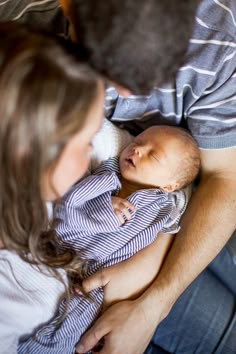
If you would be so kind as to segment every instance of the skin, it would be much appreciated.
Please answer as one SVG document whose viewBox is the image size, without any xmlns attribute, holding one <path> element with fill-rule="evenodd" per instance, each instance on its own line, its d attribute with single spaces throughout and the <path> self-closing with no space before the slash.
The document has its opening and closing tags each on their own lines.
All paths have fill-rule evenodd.
<svg viewBox="0 0 236 354">
<path fill-rule="evenodd" d="M 172 246 L 156 279 L 137 299 L 123 301 L 111 306 L 82 338 L 76 350 L 81 353 L 85 353 L 95 346 L 101 338 L 105 336 L 105 345 L 99 354 L 143 354 L 157 326 L 167 316 L 176 300 L 188 286 L 215 257 L 220 251 L 229 239 L 236 227 L 236 181 L 235 177 L 236 171 L 236 148 L 230 148 L 225 150 L 201 150 L 201 177 L 199 185 L 191 200 L 186 212 L 182 220 L 182 227 Z M 113 268 L 107 269 L 96 274 L 85 282 L 87 287 L 89 282 L 89 289 L 93 289 L 103 284 L 103 278 L 107 276 L 111 279 L 104 287 L 106 304 L 114 302 L 111 295 L 113 289 L 122 277 L 122 263 Z M 61 0 L 66 14 L 68 6 L 68 0 Z M 140 270 L 138 264 L 132 276 L 136 276 Z M 148 257 L 148 253 L 155 245 L 151 245 L 144 257 Z M 131 273 L 127 273 L 127 278 L 132 279 Z M 130 268 L 135 256 L 130 261 Z M 146 272 L 150 270 L 147 265 Z"/>
<path fill-rule="evenodd" d="M 156 279 L 138 299 L 123 301 L 112 306 L 105 312 L 95 324 L 83 337 L 78 348 L 78 353 L 84 353 L 94 346 L 102 337 L 106 336 L 105 344 L 100 354 L 119 354 L 124 352 L 128 354 L 143 354 L 157 326 L 167 316 L 176 300 L 188 286 L 215 257 L 221 250 L 232 234 L 236 227 L 235 217 L 236 211 L 236 184 L 235 177 L 236 169 L 235 165 L 236 155 L 236 148 L 232 148 L 225 150 L 201 150 L 202 171 L 200 185 L 194 194 L 181 222 L 182 229 L 174 240 L 171 248 Z M 103 274 L 96 274 L 88 285 L 90 289 L 96 288 L 107 275 L 108 270 L 104 270 Z M 105 287 L 105 295 L 111 293 L 110 287 L 116 287 L 111 280 Z M 119 264 L 114 271 L 116 278 L 116 282 L 119 282 Z M 145 256 L 148 260 L 149 254 L 154 246 L 151 245 Z M 133 276 L 141 271 L 137 265 Z M 110 268 L 108 277 L 113 278 Z M 112 303 L 112 297 L 105 300 Z M 151 267 L 146 269 L 147 275 Z M 136 338 L 132 342 L 131 338 Z"/>
<path fill-rule="evenodd" d="M 68 17 L 69 13 L 68 12 L 68 8 L 69 2 L 66 0 L 59 0 L 59 2 L 61 6 L 66 17 Z"/>
<path fill-rule="evenodd" d="M 100 277 L 95 274 L 85 280 L 83 284 L 84 290 L 88 292 L 93 289 L 97 280 L 97 286 L 104 286 L 107 290 L 105 300 L 103 305 L 104 309 L 114 303 L 128 299 L 137 299 L 152 283 L 159 271 L 170 245 L 173 240 L 174 236 L 166 234 L 159 233 L 157 238 L 152 245 L 147 246 L 147 247 L 139 252 L 131 258 L 123 262 L 112 267 L 107 268 L 105 273 L 103 269 L 99 271 Z M 113 287 L 108 287 L 109 282 L 113 283 Z M 119 271 L 115 271 L 117 267 Z M 139 273 L 137 273 L 137 269 L 139 269 Z"/>
<path fill-rule="evenodd" d="M 166 191 L 171 192 L 180 187 L 176 177 L 176 171 L 178 171 L 181 165 L 181 159 L 190 153 L 185 149 L 186 144 L 182 142 L 182 136 L 176 128 L 163 126 L 156 126 L 148 129 L 134 138 L 133 142 L 130 144 L 121 152 L 119 160 L 121 175 L 121 181 L 122 187 L 118 194 L 119 197 L 112 197 L 112 203 L 114 211 L 122 224 L 131 219 L 133 214 L 129 211 L 135 211 L 135 208 L 124 198 L 141 189 L 152 188 L 158 188 Z"/>
<path fill-rule="evenodd" d="M 138 189 L 151 187 L 158 188 L 168 191 L 173 191 L 179 187 L 175 174 L 175 171 L 179 169 L 179 165 L 181 162 L 180 158 L 186 154 L 184 149 L 185 145 L 181 143 L 181 137 L 179 135 L 177 130 L 170 127 L 156 126 L 146 130 L 135 138 L 133 142 L 126 147 L 121 153 L 120 158 L 120 167 L 122 178 L 122 189 L 125 189 L 129 193 Z"/>
</svg>

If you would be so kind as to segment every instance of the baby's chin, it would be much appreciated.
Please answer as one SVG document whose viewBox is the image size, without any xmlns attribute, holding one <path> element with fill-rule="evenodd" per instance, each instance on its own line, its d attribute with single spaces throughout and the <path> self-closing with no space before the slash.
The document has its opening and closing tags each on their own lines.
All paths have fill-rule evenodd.
<svg viewBox="0 0 236 354">
<path fill-rule="evenodd" d="M 128 171 L 124 171 L 124 173 L 121 172 L 121 181 L 125 182 L 131 185 L 140 186 L 143 184 L 139 182 L 139 180 L 138 182 L 136 178 L 129 173 L 126 172 Z"/>
</svg>

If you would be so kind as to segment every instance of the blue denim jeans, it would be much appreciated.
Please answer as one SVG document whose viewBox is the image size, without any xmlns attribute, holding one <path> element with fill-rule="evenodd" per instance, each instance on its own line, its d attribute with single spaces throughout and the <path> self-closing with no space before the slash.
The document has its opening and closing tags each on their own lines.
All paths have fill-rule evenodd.
<svg viewBox="0 0 236 354">
<path fill-rule="evenodd" d="M 145 354 L 158 354 L 165 353 L 190 354 L 194 353 L 199 354 L 236 354 L 236 235 L 231 240 L 227 245 L 210 265 L 191 285 L 183 294 L 176 303 L 167 317 L 159 326 Z"/>
</svg>

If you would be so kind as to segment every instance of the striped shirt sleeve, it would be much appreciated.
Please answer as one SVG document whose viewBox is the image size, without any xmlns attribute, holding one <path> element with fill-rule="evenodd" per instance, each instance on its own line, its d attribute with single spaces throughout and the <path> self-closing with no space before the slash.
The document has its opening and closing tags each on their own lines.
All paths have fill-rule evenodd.
<svg viewBox="0 0 236 354">
<path fill-rule="evenodd" d="M 190 42 L 190 54 L 192 66 L 181 68 L 194 73 L 191 82 L 195 82 L 195 89 L 200 85 L 205 89 L 198 88 L 197 96 L 192 105 L 188 105 L 184 113 L 187 121 L 187 125 L 189 129 L 201 148 L 210 149 L 218 149 L 236 146 L 236 39 L 236 10 L 235 3 L 230 0 L 221 1 L 215 0 L 203 2 L 202 8 L 197 18 L 197 27 Z"/>
<path fill-rule="evenodd" d="M 27 24 L 33 28 L 46 30 L 55 34 L 66 35 L 68 26 L 67 21 L 64 16 L 60 7 L 58 0 L 0 0 L 0 22 L 14 21 Z"/>
</svg>

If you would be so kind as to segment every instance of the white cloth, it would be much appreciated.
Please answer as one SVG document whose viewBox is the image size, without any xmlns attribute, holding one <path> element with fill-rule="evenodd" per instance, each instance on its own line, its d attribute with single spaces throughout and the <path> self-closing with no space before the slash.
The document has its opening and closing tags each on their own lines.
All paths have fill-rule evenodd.
<svg viewBox="0 0 236 354">
<path fill-rule="evenodd" d="M 93 142 L 94 150 L 91 155 L 89 170 L 90 173 L 94 171 L 100 164 L 102 162 L 109 159 L 109 158 L 117 156 L 126 146 L 132 142 L 133 137 L 127 130 L 119 128 L 112 123 L 104 118 L 102 126 L 98 133 L 94 136 Z"/>
<path fill-rule="evenodd" d="M 65 290 L 64 285 L 56 279 L 49 275 L 45 267 L 41 267 L 43 273 L 39 271 L 37 267 L 23 261 L 19 256 L 12 252 L 5 250 L 0 250 L 0 354 L 13 354 L 17 352 L 17 348 L 18 340 L 23 336 L 29 335 L 40 325 L 47 322 L 55 315 L 56 310 Z M 62 276 L 65 274 L 61 272 Z"/>
</svg>

